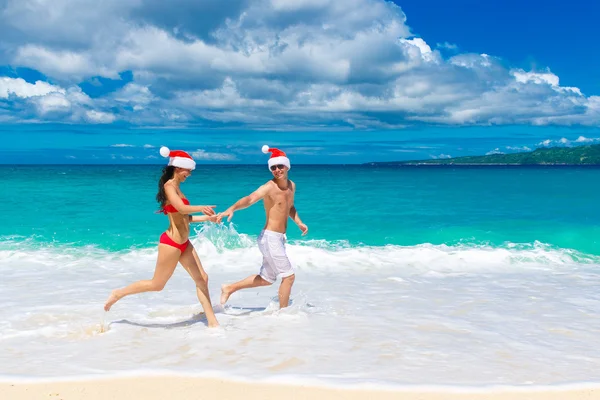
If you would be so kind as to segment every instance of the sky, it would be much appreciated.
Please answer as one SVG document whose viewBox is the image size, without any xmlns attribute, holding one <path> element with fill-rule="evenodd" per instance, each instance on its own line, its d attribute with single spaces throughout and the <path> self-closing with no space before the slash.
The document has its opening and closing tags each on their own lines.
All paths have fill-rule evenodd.
<svg viewBox="0 0 600 400">
<path fill-rule="evenodd" d="M 0 164 L 28 163 L 163 163 L 157 149 L 161 146 L 189 151 L 201 163 L 264 163 L 263 143 L 284 150 L 294 163 L 348 163 L 453 157 L 467 155 L 528 151 L 540 147 L 600 143 L 600 103 L 598 2 L 543 0 L 517 1 L 367 0 L 200 0 L 103 0 L 0 0 L 0 136 L 5 144 L 0 151 Z"/>
</svg>

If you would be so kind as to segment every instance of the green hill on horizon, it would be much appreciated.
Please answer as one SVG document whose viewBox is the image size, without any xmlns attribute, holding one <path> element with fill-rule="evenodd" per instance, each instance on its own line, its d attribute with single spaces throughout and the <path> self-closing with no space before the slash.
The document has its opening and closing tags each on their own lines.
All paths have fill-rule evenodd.
<svg viewBox="0 0 600 400">
<path fill-rule="evenodd" d="M 530 152 L 524 152 L 508 154 L 495 154 L 480 156 L 470 156 L 442 159 L 383 162 L 371 162 L 366 164 L 373 165 L 600 165 L 600 144 L 595 145 L 587 145 L 572 147 L 562 147 L 540 148 Z"/>
</svg>

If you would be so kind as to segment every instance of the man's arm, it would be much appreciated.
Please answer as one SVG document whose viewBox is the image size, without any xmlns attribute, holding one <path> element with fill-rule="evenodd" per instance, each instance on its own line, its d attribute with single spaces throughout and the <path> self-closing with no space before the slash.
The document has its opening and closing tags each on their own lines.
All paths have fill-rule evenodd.
<svg viewBox="0 0 600 400">
<path fill-rule="evenodd" d="M 227 215 L 228 219 L 228 222 L 231 221 L 234 212 L 249 207 L 265 197 L 268 192 L 269 182 L 260 187 L 251 194 L 240 199 L 226 210 L 220 214 L 221 218 Z"/>
<path fill-rule="evenodd" d="M 289 216 L 297 225 L 302 232 L 302 236 L 306 235 L 308 231 L 308 227 L 302 222 L 297 211 L 295 207 L 295 205 L 293 205 L 290 210 Z"/>
<path fill-rule="evenodd" d="M 303 236 L 307 234 L 308 230 L 308 227 L 302 222 L 294 204 L 290 209 L 289 216 L 297 225 L 302 232 Z M 292 182 L 294 194 L 295 194 L 296 190 L 296 184 Z"/>
<path fill-rule="evenodd" d="M 297 225 L 302 224 L 302 222 L 297 211 L 295 207 L 295 205 L 293 205 L 290 210 L 289 216 Z"/>
</svg>

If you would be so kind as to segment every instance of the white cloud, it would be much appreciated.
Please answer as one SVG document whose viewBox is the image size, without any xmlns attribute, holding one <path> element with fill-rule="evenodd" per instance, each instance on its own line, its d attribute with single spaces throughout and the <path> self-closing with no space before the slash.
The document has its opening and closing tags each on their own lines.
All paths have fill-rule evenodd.
<svg viewBox="0 0 600 400">
<path fill-rule="evenodd" d="M 540 147 L 569 147 L 586 144 L 600 143 L 600 138 L 588 138 L 580 135 L 577 139 L 573 140 L 568 139 L 564 137 L 559 139 L 547 139 L 538 143 L 537 146 Z"/>
<path fill-rule="evenodd" d="M 453 125 L 469 124 L 600 125 L 600 96 L 585 97 L 578 88 L 560 86 L 560 78 L 549 70 L 535 71 L 506 67 L 507 62 L 486 54 L 458 54 L 458 45 L 445 42 L 432 46 L 412 32 L 401 9 L 393 3 L 380 0 L 348 0 L 342 3 L 331 0 L 230 0 L 226 6 L 216 0 L 177 0 L 175 7 L 158 0 L 106 0 L 99 3 L 92 0 L 4 0 L 5 8 L 0 7 L 0 36 L 5 41 L 0 49 L 0 59 L 11 65 L 33 68 L 47 75 L 50 82 L 29 82 L 0 76 L 0 100 L 14 98 L 35 108 L 35 118 L 106 123 L 121 120 L 142 125 L 176 125 L 208 120 L 217 124 L 244 124 L 260 128 L 287 126 L 296 128 L 342 126 L 358 129 L 400 129 L 412 124 L 429 123 Z M 115 92 L 92 99 L 75 86 L 83 80 L 101 77 L 117 79 L 122 71 L 133 71 L 134 80 Z M 452 50 L 453 56 L 445 59 L 439 49 Z"/>
<path fill-rule="evenodd" d="M 430 46 L 421 38 L 415 38 L 411 39 L 402 39 L 401 42 L 406 43 L 417 48 L 419 51 L 420 57 L 425 61 L 436 61 L 437 59 L 436 54 L 432 52 Z M 413 58 L 416 55 L 412 54 Z"/>
<path fill-rule="evenodd" d="M 315 147 L 309 146 L 299 146 L 295 147 L 288 147 L 286 148 L 286 152 L 296 155 L 300 154 L 307 155 L 317 155 L 321 153 L 321 152 L 326 149 L 322 147 L 313 146 Z"/>
<path fill-rule="evenodd" d="M 40 70 L 46 74 L 60 78 L 67 78 L 80 80 L 91 75 L 100 75 L 117 79 L 118 75 L 115 70 L 109 70 L 99 65 L 95 65 L 93 61 L 88 54 L 71 51 L 54 51 L 40 46 L 32 45 L 25 45 L 17 50 L 14 60 L 17 64 Z"/>
<path fill-rule="evenodd" d="M 109 123 L 113 122 L 116 118 L 113 114 L 94 110 L 90 110 L 85 112 L 85 115 L 88 121 L 88 122 L 95 123 Z"/>
<path fill-rule="evenodd" d="M 150 144 L 145 144 L 144 143 L 143 148 L 148 149 L 152 149 L 157 147 Z"/>
<path fill-rule="evenodd" d="M 122 144 L 116 144 L 110 145 L 110 147 L 123 148 L 128 148 L 135 147 L 135 146 L 130 144 L 126 144 L 120 143 Z"/>
<path fill-rule="evenodd" d="M 233 161 L 237 159 L 234 154 L 223 153 L 219 153 L 207 152 L 202 149 L 196 149 L 198 150 L 188 153 L 196 160 L 206 160 L 229 161 Z"/>
<path fill-rule="evenodd" d="M 142 109 L 153 101 L 154 97 L 149 88 L 149 87 L 133 83 L 129 83 L 122 88 L 113 95 L 113 97 L 115 100 L 120 102 L 134 104 L 134 107 L 138 107 L 138 111 Z"/>
<path fill-rule="evenodd" d="M 66 89 L 40 80 L 32 84 L 20 78 L 0 77 L 0 100 L 21 99 L 23 108 L 28 113 L 32 110 L 35 117 L 40 120 L 66 120 L 72 122 L 99 122 L 104 123 L 113 122 L 115 118 L 112 114 L 94 110 L 94 101 L 77 86 L 73 86 Z"/>
<path fill-rule="evenodd" d="M 71 103 L 63 93 L 57 92 L 53 92 L 44 96 L 40 96 L 36 100 L 39 111 L 42 115 L 53 112 L 65 112 L 70 111 L 71 107 Z"/>
<path fill-rule="evenodd" d="M 441 153 L 443 154 L 435 155 L 430 155 L 431 158 L 436 159 L 447 159 L 452 158 L 452 156 L 447 154 Z"/>
<path fill-rule="evenodd" d="M 538 84 L 548 84 L 554 88 L 554 90 L 561 92 L 571 92 L 577 95 L 582 96 L 580 89 L 573 87 L 559 87 L 559 77 L 551 72 L 541 73 L 530 72 L 526 72 L 522 70 L 515 70 L 511 71 L 517 82 L 524 83 L 532 82 Z"/>
<path fill-rule="evenodd" d="M 442 43 L 438 43 L 436 46 L 439 48 L 443 48 L 449 50 L 456 51 L 458 50 L 458 46 L 455 44 L 453 44 L 448 42 L 444 42 Z"/>
<path fill-rule="evenodd" d="M 506 154 L 503 152 L 499 150 L 501 149 L 497 148 L 495 149 L 490 151 L 485 154 L 487 155 L 502 154 Z"/>
<path fill-rule="evenodd" d="M 321 9 L 327 7 L 331 2 L 331 0 L 298 0 L 294 1 L 284 0 L 271 0 L 271 4 L 275 10 L 284 11 L 288 12 L 293 11 L 295 12 L 308 9 Z"/>
<path fill-rule="evenodd" d="M 22 98 L 27 98 L 37 96 L 44 96 L 53 93 L 65 93 L 64 89 L 42 81 L 36 81 L 33 85 L 20 78 L 0 77 L 0 98 L 7 98 L 11 95 Z"/>
<path fill-rule="evenodd" d="M 589 143 L 600 142 L 600 138 L 587 138 L 583 136 L 579 136 L 575 141 L 577 143 Z"/>
<path fill-rule="evenodd" d="M 506 146 L 502 148 L 500 147 L 499 147 L 487 152 L 486 155 L 503 154 L 519 152 L 529 152 L 533 149 L 527 146 Z"/>
<path fill-rule="evenodd" d="M 514 70 L 510 72 L 515 78 L 517 82 L 521 83 L 525 83 L 532 82 L 538 84 L 548 84 L 555 87 L 559 86 L 559 77 L 549 72 L 545 73 L 526 72 L 523 70 Z"/>
<path fill-rule="evenodd" d="M 526 146 L 506 146 L 506 149 L 511 151 L 520 152 L 529 152 L 533 150 L 530 147 Z"/>
</svg>

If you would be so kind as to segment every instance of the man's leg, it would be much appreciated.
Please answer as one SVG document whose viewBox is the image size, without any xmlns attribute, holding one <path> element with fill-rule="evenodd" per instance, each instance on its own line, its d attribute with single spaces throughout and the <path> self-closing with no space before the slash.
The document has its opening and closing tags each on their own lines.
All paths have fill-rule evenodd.
<svg viewBox="0 0 600 400">
<path fill-rule="evenodd" d="M 290 275 L 290 276 L 282 278 L 282 281 L 280 285 L 279 292 L 279 296 L 280 308 L 284 308 L 288 306 L 291 292 L 292 286 L 295 280 L 295 275 Z"/>
<path fill-rule="evenodd" d="M 226 285 L 222 285 L 222 291 L 220 300 L 221 304 L 225 304 L 230 296 L 232 294 L 239 290 L 244 289 L 263 286 L 268 286 L 272 284 L 264 279 L 259 275 L 252 275 L 238 282 L 232 284 Z"/>
</svg>

